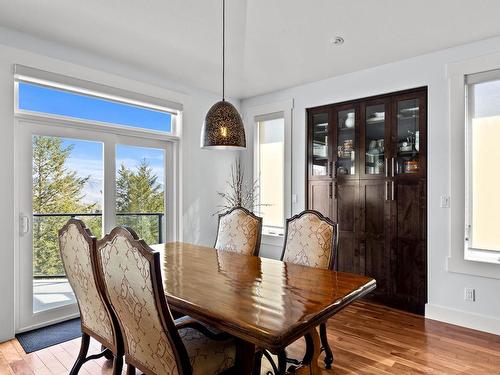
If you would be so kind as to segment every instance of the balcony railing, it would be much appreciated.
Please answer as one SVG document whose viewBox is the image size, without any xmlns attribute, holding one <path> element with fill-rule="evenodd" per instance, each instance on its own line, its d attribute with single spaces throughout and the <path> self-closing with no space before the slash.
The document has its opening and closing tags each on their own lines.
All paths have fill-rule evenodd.
<svg viewBox="0 0 500 375">
<path fill-rule="evenodd" d="M 33 232 L 34 259 L 34 279 L 49 278 L 64 278 L 65 276 L 60 259 L 58 245 L 57 232 L 59 228 L 63 226 L 65 222 L 64 218 L 81 218 L 97 237 L 102 236 L 102 213 L 34 213 Z M 137 232 L 146 242 L 151 244 L 163 242 L 163 225 L 164 213 L 159 212 L 147 213 L 141 213 L 117 212 L 117 224 L 129 226 Z M 154 221 L 148 220 L 149 217 Z"/>
</svg>

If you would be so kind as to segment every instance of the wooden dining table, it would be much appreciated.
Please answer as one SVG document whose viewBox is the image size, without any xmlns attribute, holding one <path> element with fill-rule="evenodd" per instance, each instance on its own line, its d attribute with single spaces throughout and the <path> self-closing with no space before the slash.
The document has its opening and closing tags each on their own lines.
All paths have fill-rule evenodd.
<svg viewBox="0 0 500 375">
<path fill-rule="evenodd" d="M 151 246 L 160 253 L 162 260 L 162 274 L 167 301 L 173 310 L 190 316 L 236 337 L 238 341 L 237 358 L 242 374 L 252 374 L 256 352 L 264 349 L 276 354 L 301 337 L 306 338 L 306 353 L 296 373 L 319 374 L 318 358 L 321 350 L 316 327 L 357 299 L 372 291 L 376 286 L 375 280 L 365 276 L 303 266 L 266 258 L 238 254 L 198 245 L 176 242 Z"/>
</svg>

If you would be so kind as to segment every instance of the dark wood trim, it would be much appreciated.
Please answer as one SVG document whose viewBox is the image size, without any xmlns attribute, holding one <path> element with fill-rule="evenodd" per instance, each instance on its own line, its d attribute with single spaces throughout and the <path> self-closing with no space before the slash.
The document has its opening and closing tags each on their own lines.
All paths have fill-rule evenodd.
<svg viewBox="0 0 500 375">
<path fill-rule="evenodd" d="M 345 100 L 340 102 L 332 103 L 334 104 L 329 104 L 306 108 L 307 111 L 312 110 L 318 110 L 318 109 L 322 110 L 330 108 L 332 106 L 337 106 L 354 103 L 360 103 L 364 101 L 370 101 L 399 95 L 410 94 L 424 90 L 428 91 L 427 90 L 428 86 L 423 86 L 415 88 L 402 90 L 393 92 L 389 92 L 366 97 L 349 100 Z"/>
<path fill-rule="evenodd" d="M 98 295 L 101 300 L 112 323 L 111 329 L 116 344 L 110 342 L 94 331 L 85 325 L 84 321 L 81 319 L 81 326 L 82 332 L 94 338 L 107 348 L 116 356 L 123 356 L 124 352 L 124 347 L 122 334 L 115 315 L 104 292 L 105 290 L 97 268 L 96 238 L 89 229 L 88 229 L 83 221 L 75 218 L 71 218 L 66 223 L 58 232 L 58 239 L 68 230 L 70 225 L 75 225 L 77 229 L 89 246 L 91 262 L 92 272 Z M 64 258 L 62 255 L 61 247 L 59 245 L 61 258 L 64 266 Z M 78 307 L 81 315 L 80 301 L 77 299 Z"/>
<path fill-rule="evenodd" d="M 287 241 L 289 224 L 307 214 L 312 214 L 316 216 L 320 220 L 330 225 L 333 229 L 333 234 L 331 243 L 332 255 L 330 258 L 330 262 L 328 266 L 330 270 L 336 269 L 338 252 L 338 224 L 334 223 L 330 218 L 326 217 L 319 212 L 314 210 L 304 210 L 298 214 L 286 219 L 286 227 L 283 248 L 280 258 L 281 261 L 283 261 L 286 250 Z"/>
<path fill-rule="evenodd" d="M 238 205 L 237 207 L 234 207 L 227 211 L 218 215 L 217 237 L 214 244 L 214 248 L 216 246 L 218 239 L 221 219 L 225 216 L 231 213 L 236 210 L 243 211 L 247 215 L 258 221 L 257 236 L 257 240 L 253 251 L 251 255 L 258 256 L 260 249 L 262 233 L 262 223 L 263 219 L 247 209 Z"/>
<path fill-rule="evenodd" d="M 174 322 L 164 293 L 163 284 L 161 273 L 160 254 L 149 247 L 145 241 L 139 238 L 137 234 L 131 228 L 125 227 L 115 227 L 112 231 L 97 242 L 98 256 L 98 263 L 99 273 L 104 281 L 104 273 L 102 265 L 101 249 L 114 241 L 116 237 L 125 237 L 132 245 L 149 262 L 151 279 L 156 305 L 159 315 L 162 327 L 171 345 L 178 367 L 178 371 L 180 375 L 188 375 L 192 374 L 192 370 L 187 351 L 178 332 Z M 129 354 L 127 338 L 123 335 L 124 346 L 125 350 L 125 362 L 132 365 L 144 373 L 148 374 L 151 372 Z M 123 326 L 118 316 L 115 312 L 119 324 L 123 332 Z M 106 297 L 110 300 L 107 288 L 105 288 Z M 110 304 L 112 309 L 114 309 L 112 304 Z"/>
</svg>

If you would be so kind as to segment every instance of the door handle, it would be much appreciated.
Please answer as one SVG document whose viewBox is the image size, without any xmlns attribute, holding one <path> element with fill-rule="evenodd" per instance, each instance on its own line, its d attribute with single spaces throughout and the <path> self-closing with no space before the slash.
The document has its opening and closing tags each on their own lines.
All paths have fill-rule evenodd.
<svg viewBox="0 0 500 375">
<path fill-rule="evenodd" d="M 19 225 L 20 225 L 19 230 L 21 234 L 24 234 L 29 233 L 30 227 L 30 222 L 29 217 L 25 215 L 21 215 Z"/>
<path fill-rule="evenodd" d="M 394 181 L 391 181 L 391 200 L 394 201 L 395 199 L 395 186 Z"/>
<path fill-rule="evenodd" d="M 334 162 L 330 161 L 328 163 L 329 174 L 328 172 L 330 178 L 332 177 L 333 173 L 333 163 Z"/>
<path fill-rule="evenodd" d="M 384 165 L 385 171 L 385 177 L 388 177 L 388 157 L 385 157 L 385 161 Z"/>
<path fill-rule="evenodd" d="M 334 186 L 334 199 L 337 199 L 337 184 L 335 181 Z"/>
<path fill-rule="evenodd" d="M 395 175 L 395 159 L 396 158 L 392 157 L 391 162 L 391 174 L 393 178 Z"/>
<path fill-rule="evenodd" d="M 329 197 L 331 200 L 332 196 L 332 182 L 330 182 L 329 185 Z"/>
<path fill-rule="evenodd" d="M 388 185 L 389 181 L 385 181 L 384 184 L 385 190 L 385 194 L 384 196 L 386 201 L 390 200 L 389 199 L 388 194 Z"/>
</svg>

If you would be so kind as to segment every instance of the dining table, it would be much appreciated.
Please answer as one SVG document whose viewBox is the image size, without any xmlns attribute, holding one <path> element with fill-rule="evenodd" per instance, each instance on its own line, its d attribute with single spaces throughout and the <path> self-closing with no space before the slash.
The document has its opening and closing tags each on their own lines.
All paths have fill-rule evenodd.
<svg viewBox="0 0 500 375">
<path fill-rule="evenodd" d="M 298 339 L 304 337 L 306 342 L 306 353 L 294 373 L 315 375 L 320 373 L 318 361 L 321 350 L 317 327 L 354 301 L 376 288 L 376 280 L 366 276 L 304 266 L 267 258 L 219 250 L 211 247 L 179 242 L 171 242 L 152 246 L 160 255 L 162 263 L 162 274 L 164 290 L 168 304 L 172 310 L 189 316 L 235 337 L 237 341 L 237 364 L 240 368 L 239 373 L 247 375 L 254 373 L 255 354 L 265 350 L 277 354 Z M 285 374 L 287 369 L 280 369 Z"/>
</svg>

